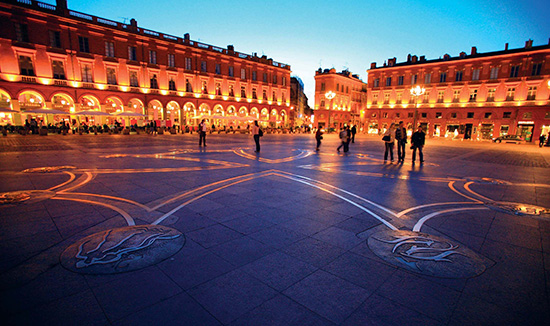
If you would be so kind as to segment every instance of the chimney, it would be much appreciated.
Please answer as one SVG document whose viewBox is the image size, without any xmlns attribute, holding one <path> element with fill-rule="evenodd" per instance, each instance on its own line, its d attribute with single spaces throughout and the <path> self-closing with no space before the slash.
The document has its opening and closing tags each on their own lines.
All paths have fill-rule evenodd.
<svg viewBox="0 0 550 326">
<path fill-rule="evenodd" d="M 233 53 L 234 51 L 234 46 L 232 45 L 228 45 L 227 48 L 230 53 Z"/>
<path fill-rule="evenodd" d="M 452 57 L 448 54 L 445 54 L 443 57 L 444 60 L 446 61 L 450 59 Z"/>
<path fill-rule="evenodd" d="M 184 35 L 184 39 L 185 41 L 189 41 L 190 39 L 190 34 L 189 33 L 185 33 Z"/>
<path fill-rule="evenodd" d="M 377 62 L 372 62 L 370 66 L 370 69 L 375 69 L 377 64 L 375 63 Z"/>
<path fill-rule="evenodd" d="M 532 46 L 533 40 L 529 39 L 530 40 L 526 41 L 525 46 L 526 49 L 530 49 Z"/>
<path fill-rule="evenodd" d="M 509 43 L 505 43 L 505 51 L 509 50 L 508 49 Z"/>
<path fill-rule="evenodd" d="M 408 54 L 407 58 L 407 62 L 411 62 L 411 54 Z"/>
<path fill-rule="evenodd" d="M 419 62 L 423 62 L 426 61 L 425 56 L 426 55 L 422 55 L 423 56 L 420 56 L 419 60 L 421 61 Z"/>
<path fill-rule="evenodd" d="M 463 50 L 459 55 L 459 58 L 464 59 L 462 58 L 466 58 L 466 54 Z"/>
<path fill-rule="evenodd" d="M 471 55 L 476 55 L 477 53 L 477 49 L 474 45 L 471 49 Z"/>
<path fill-rule="evenodd" d="M 58 12 L 63 12 L 67 10 L 68 9 L 67 0 L 56 0 L 56 8 Z"/>
<path fill-rule="evenodd" d="M 413 62 L 411 63 L 415 63 L 419 60 L 418 59 L 417 55 L 413 55 L 411 61 Z"/>
<path fill-rule="evenodd" d="M 396 57 L 392 58 L 389 58 L 388 61 L 388 66 L 392 67 L 393 66 L 396 64 Z"/>
<path fill-rule="evenodd" d="M 130 25 L 135 28 L 137 28 L 137 22 L 133 17 L 130 21 Z"/>
</svg>

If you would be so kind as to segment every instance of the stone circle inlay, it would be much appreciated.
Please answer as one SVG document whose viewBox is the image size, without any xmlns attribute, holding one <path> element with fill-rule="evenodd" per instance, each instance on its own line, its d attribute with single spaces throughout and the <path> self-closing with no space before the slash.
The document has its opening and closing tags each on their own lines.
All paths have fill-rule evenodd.
<svg viewBox="0 0 550 326">
<path fill-rule="evenodd" d="M 185 245 L 185 237 L 181 232 L 169 227 L 157 225 L 138 225 L 111 229 L 95 233 L 80 240 L 67 248 L 61 255 L 61 262 L 64 267 L 74 272 L 85 274 L 112 274 L 133 271 L 156 264 L 170 257 L 179 251 Z"/>
<path fill-rule="evenodd" d="M 369 247 L 377 256 L 394 265 L 418 273 L 437 277 L 448 278 L 468 278 L 476 276 L 484 272 L 486 268 L 485 260 L 471 250 L 453 241 L 441 237 L 419 232 L 400 230 L 386 230 L 371 235 L 367 241 Z"/>
<path fill-rule="evenodd" d="M 25 204 L 23 205 L 29 204 L 48 199 L 55 195 L 55 193 L 51 191 L 43 190 L 30 190 L 26 191 L 16 191 L 10 192 L 0 193 L 0 205 L 4 205 L 8 206 L 12 205 Z"/>
</svg>

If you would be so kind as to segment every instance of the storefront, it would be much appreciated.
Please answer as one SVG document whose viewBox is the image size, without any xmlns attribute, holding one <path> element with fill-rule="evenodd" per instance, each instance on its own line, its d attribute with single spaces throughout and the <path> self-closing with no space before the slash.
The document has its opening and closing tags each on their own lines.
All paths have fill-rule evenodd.
<svg viewBox="0 0 550 326">
<path fill-rule="evenodd" d="M 525 139 L 526 142 L 532 142 L 533 140 L 533 134 L 535 125 L 535 121 L 519 121 L 517 127 L 517 135 L 518 135 Z"/>
</svg>

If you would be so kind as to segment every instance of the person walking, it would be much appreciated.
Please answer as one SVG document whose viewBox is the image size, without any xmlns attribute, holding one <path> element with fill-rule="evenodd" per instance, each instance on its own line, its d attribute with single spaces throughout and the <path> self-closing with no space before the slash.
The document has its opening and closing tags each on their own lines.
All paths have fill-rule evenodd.
<svg viewBox="0 0 550 326">
<path fill-rule="evenodd" d="M 356 125 L 353 125 L 351 128 L 351 143 L 354 143 L 355 139 L 355 134 L 356 136 L 357 130 Z"/>
<path fill-rule="evenodd" d="M 351 129 L 348 125 L 347 127 L 345 127 L 347 134 L 347 139 L 344 145 L 344 152 L 346 152 L 346 154 L 349 150 L 349 145 L 351 141 L 352 137 Z"/>
<path fill-rule="evenodd" d="M 256 119 L 252 128 L 252 132 L 256 147 L 256 148 L 255 152 L 259 153 L 260 151 L 260 137 L 263 136 L 263 132 L 260 128 Z"/>
<path fill-rule="evenodd" d="M 407 137 L 406 130 L 403 126 L 403 121 L 400 121 L 398 127 L 396 128 L 395 137 L 397 141 L 398 162 L 404 162 L 405 156 L 405 149 L 407 142 Z"/>
<path fill-rule="evenodd" d="M 542 133 L 539 137 L 539 147 L 543 147 L 546 139 L 546 136 L 543 134 Z"/>
<path fill-rule="evenodd" d="M 205 148 L 206 146 L 206 138 L 207 126 L 204 118 L 202 120 L 199 125 L 199 145 L 200 147 L 203 143 Z"/>
<path fill-rule="evenodd" d="M 321 140 L 323 139 L 322 135 L 323 135 L 322 129 L 320 128 L 318 128 L 316 132 L 315 137 L 317 143 L 316 147 L 316 151 L 320 151 L 319 150 L 321 144 Z"/>
<path fill-rule="evenodd" d="M 411 147 L 413 151 L 412 156 L 412 161 L 413 165 L 415 163 L 416 155 L 416 150 L 418 150 L 420 163 L 424 163 L 423 152 L 423 147 L 425 143 L 425 134 L 423 131 L 421 126 L 419 126 L 417 131 L 413 134 L 411 138 L 411 142 L 412 146 Z"/>
<path fill-rule="evenodd" d="M 339 137 L 341 141 L 341 144 L 337 147 L 337 151 L 340 152 L 340 148 L 344 147 L 344 151 L 346 147 L 345 147 L 348 140 L 348 133 L 347 128 L 345 125 L 341 130 L 339 134 Z"/>
<path fill-rule="evenodd" d="M 388 153 L 390 154 L 390 158 L 392 163 L 394 160 L 393 153 L 393 149 L 394 145 L 396 128 L 395 127 L 395 123 L 391 123 L 390 127 L 386 131 L 382 139 L 385 143 L 385 146 L 384 161 L 386 161 L 388 157 Z"/>
</svg>

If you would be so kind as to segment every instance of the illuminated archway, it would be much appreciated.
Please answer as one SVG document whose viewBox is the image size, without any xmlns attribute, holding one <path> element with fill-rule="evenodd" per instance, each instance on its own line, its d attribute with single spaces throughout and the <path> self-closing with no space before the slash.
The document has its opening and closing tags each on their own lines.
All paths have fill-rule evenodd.
<svg viewBox="0 0 550 326">
<path fill-rule="evenodd" d="M 228 116 L 232 116 L 236 114 L 236 110 L 234 106 L 229 106 L 227 109 L 227 114 Z"/>
<path fill-rule="evenodd" d="M 155 99 L 156 100 L 151 100 L 148 104 L 148 119 L 151 120 L 160 120 L 164 119 L 163 114 L 163 107 L 160 101 Z"/>
<path fill-rule="evenodd" d="M 81 107 L 81 110 L 101 110 L 100 102 L 99 101 L 95 96 L 91 95 L 85 95 L 80 98 L 79 102 Z"/>
<path fill-rule="evenodd" d="M 259 119 L 261 120 L 268 121 L 269 119 L 269 112 L 267 108 L 263 108 L 260 112 L 260 116 Z"/>
<path fill-rule="evenodd" d="M 52 107 L 54 109 L 64 111 L 68 113 L 70 112 L 74 112 L 75 111 L 75 107 L 73 98 L 67 94 L 63 93 L 58 93 L 53 95 L 51 99 Z"/>
<path fill-rule="evenodd" d="M 182 123 L 186 125 L 191 124 L 189 125 L 193 125 L 195 122 L 192 118 L 196 116 L 196 109 L 194 104 L 190 102 L 188 102 L 183 105 L 183 119 Z"/>
<path fill-rule="evenodd" d="M 122 101 L 117 97 L 111 96 L 106 99 L 105 108 L 106 113 L 111 113 L 120 112 L 124 111 L 124 105 Z"/>
<path fill-rule="evenodd" d="M 211 111 L 209 105 L 205 103 L 204 103 L 200 105 L 199 110 L 199 115 L 211 115 Z"/>
<path fill-rule="evenodd" d="M 11 96 L 5 90 L 1 89 L 0 90 L 0 107 L 12 109 Z"/>
<path fill-rule="evenodd" d="M 127 106 L 129 111 L 137 113 L 144 114 L 144 105 L 142 101 L 140 99 L 136 98 L 131 98 L 133 99 L 130 99 Z"/>
<path fill-rule="evenodd" d="M 28 110 L 36 109 L 40 108 L 44 108 L 45 104 L 45 101 L 43 96 L 42 95 L 35 91 L 24 91 L 19 94 L 18 98 L 21 109 Z"/>
<path fill-rule="evenodd" d="M 180 105 L 175 101 L 170 101 L 166 106 L 166 111 L 167 117 L 170 122 L 170 127 L 175 125 L 179 125 L 181 121 L 180 112 Z"/>
<path fill-rule="evenodd" d="M 255 119 L 259 119 L 259 112 L 257 108 L 255 107 L 253 107 L 250 111 L 250 116 L 254 118 Z"/>
<path fill-rule="evenodd" d="M 238 116 L 240 117 L 244 117 L 248 116 L 248 109 L 244 106 L 240 108 L 238 112 Z"/>
<path fill-rule="evenodd" d="M 225 114 L 223 107 L 219 104 L 218 104 L 214 106 L 213 113 L 215 115 L 219 115 L 224 116 Z"/>
</svg>

